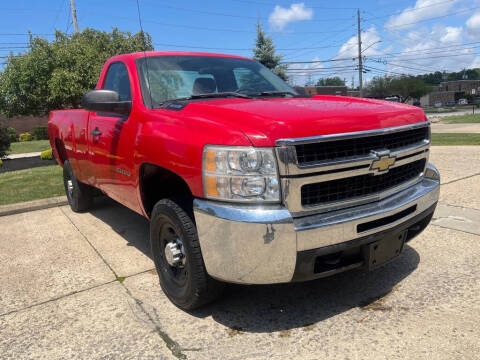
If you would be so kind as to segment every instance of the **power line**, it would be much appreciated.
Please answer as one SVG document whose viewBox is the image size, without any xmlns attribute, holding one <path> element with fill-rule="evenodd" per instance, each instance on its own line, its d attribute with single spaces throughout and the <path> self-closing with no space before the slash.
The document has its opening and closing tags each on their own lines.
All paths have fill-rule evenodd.
<svg viewBox="0 0 480 360">
<path fill-rule="evenodd" d="M 53 26 L 53 29 L 57 28 L 56 27 L 57 21 L 60 14 L 64 8 L 66 3 L 66 0 L 61 0 L 61 6 L 58 10 L 57 14 L 56 14 Z"/>
<path fill-rule="evenodd" d="M 157 25 L 172 27 L 184 28 L 188 29 L 197 30 L 219 32 L 251 33 L 256 33 L 256 30 L 247 30 L 235 28 L 226 28 L 206 27 L 200 26 L 179 24 L 173 23 L 168 23 L 159 21 L 142 19 L 142 23 L 149 23 Z M 105 16 L 120 19 L 128 20 L 136 22 L 138 20 L 131 17 L 121 16 L 113 14 L 109 14 L 88 10 L 82 10 L 83 14 L 87 14 Z M 329 34 L 343 31 L 305 31 L 301 32 L 297 31 L 294 33 L 276 33 L 276 35 L 283 36 L 288 35 L 309 34 Z"/>
<path fill-rule="evenodd" d="M 423 41 L 427 39 L 432 41 L 443 45 L 440 41 L 435 39 L 430 36 L 426 36 L 425 34 L 420 35 L 416 33 L 410 31 L 409 35 L 412 36 L 421 41 Z M 384 27 L 384 26 L 365 18 L 361 19 L 381 29 Z M 405 37 L 399 35 L 392 32 L 388 34 L 393 36 L 399 40 L 405 40 Z M 383 38 L 392 42 L 400 45 L 403 46 L 403 44 L 401 44 L 397 41 L 393 40 L 387 36 L 384 35 Z"/>
<path fill-rule="evenodd" d="M 256 16 L 240 15 L 236 14 L 217 12 L 208 11 L 195 9 L 178 7 L 169 5 L 161 4 L 162 8 L 167 8 L 181 11 L 197 13 L 215 16 L 231 17 L 235 18 L 258 19 L 260 17 Z M 331 22 L 346 21 L 352 18 L 325 18 L 323 19 L 316 19 L 308 20 L 311 22 Z M 262 17 L 260 19 L 264 20 L 268 20 L 268 18 Z M 308 8 L 314 8 L 309 6 L 308 6 Z"/>
<path fill-rule="evenodd" d="M 385 73 L 390 74 L 390 73 L 398 75 L 405 75 L 404 73 L 400 73 L 392 71 L 380 69 L 373 67 L 369 66 L 365 66 L 365 69 L 368 70 L 373 70 L 377 72 L 381 72 Z"/>
<path fill-rule="evenodd" d="M 317 75 L 324 77 L 331 76 L 338 74 L 355 74 L 356 72 L 356 70 L 337 70 L 339 71 L 322 72 L 318 71 L 320 72 L 304 73 L 292 74 L 289 76 L 296 77 L 307 77 Z"/>
<path fill-rule="evenodd" d="M 346 58 L 332 58 L 324 60 L 303 61 L 291 61 L 283 62 L 280 64 L 308 64 L 321 63 L 325 63 L 339 61 L 355 60 L 357 58 L 355 57 L 350 57 Z"/>
<path fill-rule="evenodd" d="M 41 36 L 54 36 L 57 34 L 53 33 L 0 33 L 0 36 L 26 36 L 30 35 Z"/>
<path fill-rule="evenodd" d="M 471 8 L 451 13 L 444 15 L 425 19 L 414 22 L 390 26 L 385 25 L 384 27 L 388 29 L 404 27 L 408 25 L 412 25 L 423 22 L 437 19 L 444 18 L 452 16 L 459 14 L 461 14 L 475 10 L 480 8 L 480 6 L 476 6 Z"/>
<path fill-rule="evenodd" d="M 395 63 L 391 62 L 387 62 L 386 64 L 391 65 L 398 67 L 414 70 L 419 71 L 424 71 L 431 72 L 432 70 L 433 69 L 428 69 L 422 68 L 422 69 L 409 66 L 402 65 Z M 367 60 L 368 62 L 368 59 Z"/>
<path fill-rule="evenodd" d="M 468 45 L 480 44 L 480 42 L 470 42 L 470 43 L 451 45 L 440 47 L 429 48 L 425 49 L 409 50 L 398 52 L 382 52 L 386 55 L 390 55 L 393 56 L 406 54 L 409 53 L 413 53 L 417 54 L 421 53 L 426 54 L 443 53 L 446 51 L 454 51 L 462 49 L 468 50 L 469 49 L 474 49 L 480 47 L 480 45 L 476 46 L 466 47 Z M 430 52 L 433 50 L 435 52 Z"/>
<path fill-rule="evenodd" d="M 274 6 L 278 5 L 282 5 L 277 3 L 271 2 L 260 1 L 246 0 L 229 0 L 232 1 L 246 3 L 248 3 L 260 5 L 267 5 Z M 356 10 L 356 8 L 352 7 L 334 7 L 314 6 L 308 6 L 308 8 L 316 9 L 333 10 Z M 285 5 L 283 6 L 287 6 L 289 5 Z"/>
<path fill-rule="evenodd" d="M 470 53 L 466 54 L 455 54 L 435 56 L 430 56 L 418 58 L 405 58 L 404 57 L 405 61 L 414 60 L 419 60 L 432 59 L 450 57 L 467 56 L 471 56 L 480 55 L 480 53 Z M 396 61 L 398 61 L 397 58 Z"/>
<path fill-rule="evenodd" d="M 332 66 L 324 68 L 325 67 L 309 68 L 290 68 L 285 71 L 290 71 L 310 71 L 323 70 L 340 69 L 344 69 L 348 68 L 349 69 L 355 67 L 355 66 L 350 65 L 346 65 L 344 66 Z"/>
<path fill-rule="evenodd" d="M 65 27 L 65 32 L 67 35 L 70 27 L 70 25 L 73 23 L 70 20 L 71 16 L 71 12 L 68 12 L 67 17 L 67 21 Z"/>
<path fill-rule="evenodd" d="M 353 35 L 351 34 L 345 38 L 340 39 L 336 40 L 339 36 L 339 34 L 335 34 L 337 35 L 330 36 L 326 36 L 321 39 L 317 40 L 312 46 L 316 44 L 319 44 L 324 42 L 328 40 L 331 41 L 335 39 L 335 43 L 331 43 L 331 44 L 337 46 L 342 44 L 337 43 L 340 42 L 344 42 L 351 38 Z M 288 56 L 283 59 L 285 60 L 290 60 L 305 56 L 305 55 L 310 54 L 315 51 L 310 50 L 308 51 L 302 51 L 293 55 Z M 340 29 L 339 30 L 343 33 L 346 31 L 352 31 L 352 29 L 354 25 L 350 23 L 350 25 L 344 28 Z M 298 44 L 298 42 L 295 43 Z"/>
<path fill-rule="evenodd" d="M 415 8 L 405 9 L 406 10 L 401 10 L 397 12 L 386 15 L 377 16 L 372 18 L 373 19 L 379 19 L 386 18 L 403 14 L 403 13 L 416 11 L 431 7 L 437 6 L 441 4 L 453 2 L 458 0 L 448 0 L 444 1 L 433 3 L 429 5 L 419 7 Z"/>
<path fill-rule="evenodd" d="M 419 52 L 414 52 L 414 54 L 408 55 L 409 54 L 404 55 L 399 53 L 398 55 L 395 55 L 395 53 L 389 54 L 391 53 L 384 53 L 384 55 L 373 55 L 381 59 L 383 56 L 383 58 L 387 58 L 404 59 L 409 60 L 411 56 L 422 55 L 428 55 L 445 54 L 444 57 L 453 56 L 461 56 L 474 55 L 475 53 L 474 51 L 470 52 L 466 52 L 459 54 L 458 53 L 446 54 L 447 52 L 451 52 L 455 51 L 457 52 L 460 50 L 474 50 L 480 48 L 480 45 L 474 47 L 455 49 L 446 50 L 429 52 L 425 52 L 417 53 Z M 425 56 L 419 59 L 426 58 L 433 58 L 435 57 Z"/>
<path fill-rule="evenodd" d="M 252 50 L 252 48 L 232 48 L 212 47 L 208 47 L 189 45 L 182 45 L 163 43 L 154 43 L 154 45 L 173 47 L 184 48 L 206 49 L 207 50 L 229 50 L 233 51 L 238 50 Z M 329 45 L 316 47 L 292 48 L 276 48 L 276 50 L 283 51 L 305 50 L 318 49 L 331 48 L 336 47 L 339 45 L 337 44 L 333 45 Z"/>
</svg>

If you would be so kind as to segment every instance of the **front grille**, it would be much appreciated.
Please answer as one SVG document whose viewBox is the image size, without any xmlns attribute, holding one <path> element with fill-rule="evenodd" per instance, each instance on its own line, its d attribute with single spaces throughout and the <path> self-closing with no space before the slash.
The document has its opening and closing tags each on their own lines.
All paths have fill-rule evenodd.
<svg viewBox="0 0 480 360">
<path fill-rule="evenodd" d="M 304 185 L 301 189 L 301 202 L 303 206 L 320 205 L 324 203 L 336 202 L 358 197 L 366 196 L 385 191 L 413 179 L 421 174 L 424 170 L 426 159 L 422 159 L 407 164 L 390 169 L 387 173 L 380 175 L 375 175 L 369 174 Z"/>
<path fill-rule="evenodd" d="M 428 138 L 428 127 L 424 127 L 414 129 L 396 132 L 382 135 L 376 134 L 372 136 L 363 137 L 306 144 L 296 145 L 297 160 L 299 165 L 308 163 L 333 160 L 341 158 L 356 156 L 364 156 L 369 154 L 373 150 L 388 149 L 391 151 L 404 147 L 420 143 L 424 140 Z"/>
</svg>

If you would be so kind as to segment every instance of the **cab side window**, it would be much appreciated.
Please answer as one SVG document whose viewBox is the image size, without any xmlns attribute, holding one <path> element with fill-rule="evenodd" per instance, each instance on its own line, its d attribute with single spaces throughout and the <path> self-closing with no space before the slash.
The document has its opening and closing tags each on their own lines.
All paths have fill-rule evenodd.
<svg viewBox="0 0 480 360">
<path fill-rule="evenodd" d="M 120 97 L 120 101 L 131 101 L 131 96 L 130 83 L 127 69 L 124 63 L 120 62 L 116 62 L 111 64 L 108 69 L 106 77 L 104 82 L 103 89 L 116 91 Z"/>
</svg>

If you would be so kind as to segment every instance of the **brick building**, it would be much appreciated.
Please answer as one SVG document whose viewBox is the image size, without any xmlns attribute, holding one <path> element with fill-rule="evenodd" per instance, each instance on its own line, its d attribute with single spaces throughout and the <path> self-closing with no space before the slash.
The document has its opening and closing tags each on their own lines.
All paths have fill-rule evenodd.
<svg viewBox="0 0 480 360">
<path fill-rule="evenodd" d="M 457 80 L 455 81 L 451 81 L 443 82 L 435 88 L 432 92 L 421 99 L 422 105 L 433 106 L 436 102 L 440 101 L 444 105 L 450 102 L 454 102 L 457 103 L 459 99 L 463 98 L 467 95 L 480 96 L 480 80 Z"/>
</svg>

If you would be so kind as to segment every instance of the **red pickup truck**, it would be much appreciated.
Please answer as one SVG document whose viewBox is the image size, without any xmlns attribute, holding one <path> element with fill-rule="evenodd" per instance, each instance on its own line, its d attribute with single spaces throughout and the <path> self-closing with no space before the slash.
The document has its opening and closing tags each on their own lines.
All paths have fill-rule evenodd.
<svg viewBox="0 0 480 360">
<path fill-rule="evenodd" d="M 164 293 L 179 307 L 190 310 L 218 297 L 224 283 L 265 284 L 310 280 L 357 268 L 372 270 L 401 254 L 405 243 L 421 232 L 430 221 L 439 197 L 439 172 L 429 163 L 430 127 L 423 111 L 416 107 L 379 100 L 331 96 L 303 97 L 261 64 L 246 58 L 228 55 L 178 52 L 149 52 L 122 55 L 109 59 L 103 68 L 96 88 L 83 96 L 83 109 L 52 111 L 49 121 L 50 141 L 55 157 L 63 167 L 66 193 L 73 211 L 86 211 L 92 204 L 95 188 L 150 220 L 150 241 L 152 254 Z"/>
</svg>

